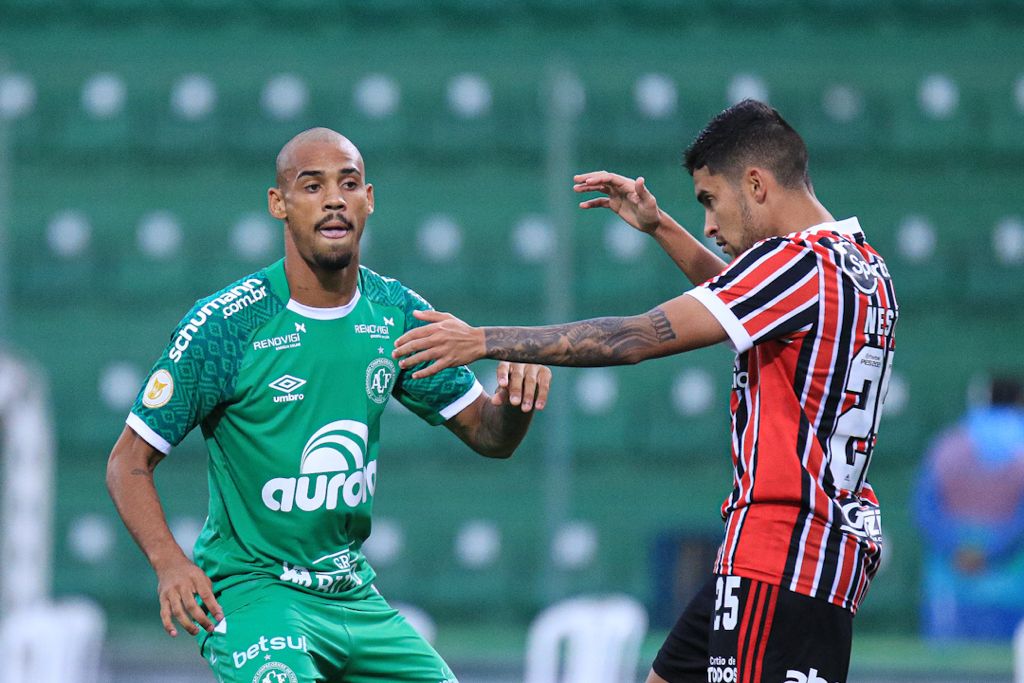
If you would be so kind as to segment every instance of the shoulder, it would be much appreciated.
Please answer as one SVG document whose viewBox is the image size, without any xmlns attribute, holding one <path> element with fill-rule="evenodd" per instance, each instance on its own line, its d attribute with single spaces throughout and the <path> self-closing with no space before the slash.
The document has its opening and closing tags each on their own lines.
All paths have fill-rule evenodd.
<svg viewBox="0 0 1024 683">
<path fill-rule="evenodd" d="M 197 301 L 181 320 L 171 341 L 170 358 L 176 362 L 191 348 L 201 347 L 207 349 L 209 343 L 215 341 L 224 348 L 234 340 L 244 341 L 251 333 L 284 309 L 286 304 L 272 291 L 266 270 L 264 269 L 238 279 L 214 293 Z"/>
<path fill-rule="evenodd" d="M 361 294 L 370 301 L 379 305 L 399 307 L 405 309 L 427 309 L 431 308 L 430 304 L 416 292 L 403 284 L 397 279 L 382 275 L 364 266 L 360 266 L 360 275 L 359 275 Z"/>
<path fill-rule="evenodd" d="M 714 288 L 735 284 L 742 280 L 747 282 L 773 280 L 783 273 L 790 272 L 807 272 L 818 268 L 818 259 L 812 245 L 798 233 L 793 235 L 775 236 L 760 240 L 734 259 L 722 272 L 707 283 Z"/>
</svg>

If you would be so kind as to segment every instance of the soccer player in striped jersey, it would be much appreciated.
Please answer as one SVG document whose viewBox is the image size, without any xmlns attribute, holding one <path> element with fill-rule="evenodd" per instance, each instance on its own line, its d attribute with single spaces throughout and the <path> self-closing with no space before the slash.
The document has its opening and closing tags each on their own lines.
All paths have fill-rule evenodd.
<svg viewBox="0 0 1024 683">
<path fill-rule="evenodd" d="M 472 327 L 448 314 L 430 311 L 415 314 L 432 324 L 409 331 L 396 341 L 395 355 L 403 368 L 433 362 L 413 376 L 422 376 L 483 357 L 574 366 L 630 364 L 726 341 L 736 352 L 731 400 L 734 488 L 721 507 L 726 532 L 710 580 L 684 611 L 655 660 L 647 683 L 710 681 L 838 683 L 847 680 L 853 617 L 879 564 L 881 537 L 879 505 L 867 477 L 893 357 L 898 308 L 886 264 L 868 243 L 856 217 L 836 221 L 816 197 L 807 170 L 807 150 L 800 136 L 770 106 L 748 99 L 720 113 L 702 131 L 684 154 L 697 199 L 705 209 L 705 231 L 733 259 L 728 266 L 663 212 L 641 178 L 633 179 L 601 171 L 575 176 L 575 191 L 603 193 L 580 204 L 582 208 L 606 207 L 656 239 L 697 287 L 639 316 L 601 318 L 545 327 Z"/>
</svg>

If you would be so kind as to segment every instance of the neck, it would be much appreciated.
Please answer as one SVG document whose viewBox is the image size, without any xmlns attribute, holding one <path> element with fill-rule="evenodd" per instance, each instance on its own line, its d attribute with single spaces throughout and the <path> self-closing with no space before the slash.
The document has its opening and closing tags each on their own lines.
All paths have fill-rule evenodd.
<svg viewBox="0 0 1024 683">
<path fill-rule="evenodd" d="M 798 191 L 783 199 L 775 213 L 775 220 L 771 221 L 771 236 L 779 236 L 805 230 L 815 225 L 835 220 L 830 213 L 813 194 L 807 191 Z"/>
<path fill-rule="evenodd" d="M 308 262 L 298 254 L 289 249 L 285 259 L 285 273 L 292 299 L 304 305 L 319 308 L 332 308 L 346 305 L 352 300 L 357 288 L 359 265 L 356 255 L 347 267 L 339 270 L 326 270 Z"/>
</svg>

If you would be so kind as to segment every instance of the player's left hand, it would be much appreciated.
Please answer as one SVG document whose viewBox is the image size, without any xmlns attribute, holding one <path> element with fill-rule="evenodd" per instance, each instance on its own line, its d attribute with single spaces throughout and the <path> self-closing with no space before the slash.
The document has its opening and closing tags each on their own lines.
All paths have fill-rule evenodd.
<svg viewBox="0 0 1024 683">
<path fill-rule="evenodd" d="M 501 361 L 497 368 L 498 389 L 491 398 L 492 405 L 499 406 L 507 403 L 512 406 L 519 406 L 524 413 L 543 410 L 549 391 L 552 373 L 548 366 Z"/>
<path fill-rule="evenodd" d="M 414 315 L 417 319 L 427 321 L 429 324 L 410 330 L 396 340 L 392 358 L 400 359 L 399 366 L 404 369 L 424 362 L 433 361 L 430 365 L 414 373 L 413 378 L 429 377 L 447 368 L 468 364 L 485 356 L 486 351 L 484 331 L 480 328 L 475 328 L 450 314 L 432 310 L 415 310 Z"/>
</svg>

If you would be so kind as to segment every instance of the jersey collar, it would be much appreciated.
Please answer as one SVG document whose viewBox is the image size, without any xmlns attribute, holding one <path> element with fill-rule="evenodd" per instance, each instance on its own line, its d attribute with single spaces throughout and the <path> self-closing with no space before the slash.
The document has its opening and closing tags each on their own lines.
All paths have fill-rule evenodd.
<svg viewBox="0 0 1024 683">
<path fill-rule="evenodd" d="M 287 304 L 288 309 L 304 317 L 319 320 L 331 320 L 343 318 L 349 314 L 355 307 L 361 298 L 361 291 L 357 288 L 350 302 L 340 307 L 322 308 L 308 306 L 290 298 Z"/>
<path fill-rule="evenodd" d="M 859 234 L 863 234 L 863 231 L 856 216 L 839 221 L 827 222 L 812 226 L 801 232 L 832 232 L 853 237 Z"/>
</svg>

